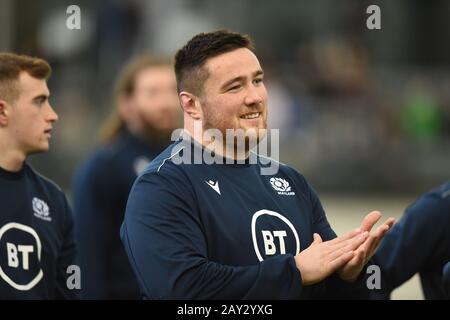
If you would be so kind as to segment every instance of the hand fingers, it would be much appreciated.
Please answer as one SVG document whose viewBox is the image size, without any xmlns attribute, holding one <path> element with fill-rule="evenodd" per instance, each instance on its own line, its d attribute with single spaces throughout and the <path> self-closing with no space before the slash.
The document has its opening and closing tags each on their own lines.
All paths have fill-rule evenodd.
<svg viewBox="0 0 450 320">
<path fill-rule="evenodd" d="M 360 245 L 364 243 L 368 236 L 368 232 L 365 232 L 356 238 L 350 239 L 343 243 L 338 244 L 330 247 L 328 253 L 328 259 L 333 260 L 337 258 L 339 256 L 347 252 L 352 251 L 359 247 Z"/>
<path fill-rule="evenodd" d="M 381 217 L 381 213 L 377 211 L 373 211 L 371 212 L 365 216 L 360 227 L 361 231 L 370 231 L 372 228 L 377 222 Z"/>
<path fill-rule="evenodd" d="M 335 238 L 327 242 L 330 244 L 337 244 L 343 242 L 344 242 L 357 236 L 362 233 L 359 229 L 356 229 L 342 236 L 338 237 Z"/>
<path fill-rule="evenodd" d="M 356 254 L 358 254 L 361 252 L 363 252 L 365 256 L 369 256 L 368 255 L 370 248 L 372 248 L 373 244 L 376 240 L 377 239 L 373 236 L 375 235 L 369 235 L 366 240 L 361 246 L 356 249 Z"/>
<path fill-rule="evenodd" d="M 382 239 L 387 233 L 393 225 L 395 221 L 393 218 L 389 218 L 384 224 L 377 228 L 373 235 L 374 235 L 377 241 Z"/>
<path fill-rule="evenodd" d="M 353 258 L 355 253 L 354 251 L 350 251 L 340 256 L 339 256 L 333 260 L 329 263 L 330 272 L 334 272 L 336 270 L 341 268 Z"/>
<path fill-rule="evenodd" d="M 373 240 L 368 246 L 367 250 L 363 250 L 367 252 L 366 253 L 367 261 L 372 258 L 372 257 L 375 253 L 381 241 L 382 237 L 380 238 L 374 238 Z"/>
<path fill-rule="evenodd" d="M 364 251 L 360 251 L 356 252 L 355 250 L 355 253 L 352 259 L 347 263 L 346 267 L 350 268 L 363 267 L 365 263 L 365 257 Z"/>
<path fill-rule="evenodd" d="M 377 228 L 376 232 L 368 237 L 364 244 L 357 248 L 357 253 L 362 252 L 363 252 L 365 256 L 369 259 L 373 256 L 374 253 L 376 248 L 385 234 L 388 230 L 387 226 L 384 225 Z"/>
<path fill-rule="evenodd" d="M 383 225 L 378 228 L 374 235 L 375 239 L 372 244 L 368 250 L 368 254 L 369 258 L 371 258 L 375 252 L 379 245 L 381 241 L 387 233 L 392 227 L 395 221 L 395 219 L 393 218 L 389 218 Z"/>
<path fill-rule="evenodd" d="M 382 237 L 374 241 L 368 250 L 368 251 L 367 255 L 368 259 L 372 258 L 372 257 L 375 253 L 381 242 Z"/>
<path fill-rule="evenodd" d="M 313 236 L 313 241 L 312 245 L 318 244 L 322 242 L 322 238 L 321 237 L 318 233 L 314 233 Z"/>
<path fill-rule="evenodd" d="M 395 220 L 394 218 L 388 218 L 384 224 L 377 228 L 375 232 L 367 238 L 365 242 L 361 246 L 356 249 L 355 255 L 364 254 L 365 260 L 370 259 L 373 255 L 378 247 L 382 239 L 394 224 Z"/>
<path fill-rule="evenodd" d="M 395 218 L 391 217 L 387 219 L 385 223 L 386 224 L 389 226 L 389 229 L 392 228 L 392 227 L 395 223 Z"/>
<path fill-rule="evenodd" d="M 359 245 L 363 243 L 369 234 L 368 232 L 364 232 L 362 233 L 358 233 L 353 236 L 353 237 L 346 240 L 335 243 L 330 242 L 329 245 L 329 250 L 332 251 L 338 250 L 347 246 L 350 245 L 357 243 L 357 245 L 352 247 L 356 249 Z"/>
</svg>

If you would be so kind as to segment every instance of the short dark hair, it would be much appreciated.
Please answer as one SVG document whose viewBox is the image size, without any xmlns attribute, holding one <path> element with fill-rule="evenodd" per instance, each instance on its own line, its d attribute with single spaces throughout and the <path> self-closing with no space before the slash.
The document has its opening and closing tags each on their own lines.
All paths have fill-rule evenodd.
<svg viewBox="0 0 450 320">
<path fill-rule="evenodd" d="M 0 52 L 0 98 L 10 103 L 14 103 L 19 96 L 20 93 L 18 84 L 19 78 L 21 72 L 27 72 L 32 77 L 38 79 L 48 80 L 52 71 L 48 62 L 42 59 L 13 53 L 6 53 Z"/>
<path fill-rule="evenodd" d="M 213 32 L 205 33 L 201 33 L 195 36 L 184 46 L 176 53 L 175 60 L 175 71 L 177 82 L 177 86 L 178 92 L 184 91 L 188 91 L 194 94 L 199 95 L 202 91 L 204 83 L 208 77 L 208 73 L 204 66 L 207 59 L 241 48 L 246 48 L 253 51 L 254 48 L 252 39 L 248 35 L 244 35 L 226 30 L 219 30 Z"/>
</svg>

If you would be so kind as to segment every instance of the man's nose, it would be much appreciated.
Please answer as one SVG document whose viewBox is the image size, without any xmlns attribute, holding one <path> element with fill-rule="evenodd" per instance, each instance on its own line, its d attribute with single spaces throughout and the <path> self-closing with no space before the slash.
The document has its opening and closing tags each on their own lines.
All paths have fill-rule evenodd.
<svg viewBox="0 0 450 320">
<path fill-rule="evenodd" d="M 261 104 L 263 100 L 261 92 L 256 88 L 250 88 L 245 99 L 245 104 L 249 106 Z"/>
<path fill-rule="evenodd" d="M 50 122 L 54 122 L 58 121 L 59 117 L 57 113 L 54 110 L 50 104 L 49 105 L 49 112 L 48 119 Z"/>
</svg>

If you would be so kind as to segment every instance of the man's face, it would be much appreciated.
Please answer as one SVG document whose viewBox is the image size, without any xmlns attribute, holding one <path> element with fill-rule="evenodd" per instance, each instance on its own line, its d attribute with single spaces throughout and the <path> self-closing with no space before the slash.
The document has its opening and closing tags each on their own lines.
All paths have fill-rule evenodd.
<svg viewBox="0 0 450 320">
<path fill-rule="evenodd" d="M 204 84 L 203 91 L 200 98 L 203 114 L 203 125 L 204 129 L 215 128 L 221 131 L 225 135 L 227 129 L 257 130 L 259 139 L 264 134 L 262 130 L 267 128 L 267 92 L 263 82 L 263 71 L 256 56 L 249 49 L 241 48 L 207 60 L 205 65 L 209 75 Z"/>
<path fill-rule="evenodd" d="M 59 119 L 57 115 L 49 103 L 49 97 L 50 93 L 45 80 L 33 78 L 27 72 L 22 72 L 19 77 L 18 86 L 20 94 L 16 101 L 12 105 L 8 125 L 8 129 L 11 133 L 11 138 L 19 150 L 27 155 L 38 152 L 48 152 L 53 123 Z"/>
<path fill-rule="evenodd" d="M 177 125 L 180 110 L 176 86 L 176 80 L 174 72 L 170 66 L 156 66 L 146 68 L 138 73 L 135 80 L 135 90 L 129 101 L 132 107 L 133 116 L 132 121 L 138 122 L 140 127 L 151 128 L 161 131 L 172 131 Z"/>
</svg>

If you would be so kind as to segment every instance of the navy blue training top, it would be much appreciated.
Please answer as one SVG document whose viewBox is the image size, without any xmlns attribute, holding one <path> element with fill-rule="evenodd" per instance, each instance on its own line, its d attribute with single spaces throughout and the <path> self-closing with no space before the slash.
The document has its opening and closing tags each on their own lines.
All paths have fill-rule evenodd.
<svg viewBox="0 0 450 320">
<path fill-rule="evenodd" d="M 121 233 L 122 240 L 144 296 L 153 299 L 289 299 L 362 297 L 361 282 L 347 284 L 334 275 L 316 285 L 303 287 L 300 273 L 296 267 L 294 255 L 312 244 L 314 231 L 319 233 L 324 241 L 336 237 L 327 220 L 321 204 L 316 194 L 303 176 L 288 166 L 281 164 L 277 173 L 272 175 L 261 175 L 261 168 L 271 164 L 253 153 L 244 164 L 178 164 L 181 157 L 194 157 L 194 151 L 205 151 L 197 142 L 192 143 L 188 140 L 179 140 L 170 146 L 151 163 L 135 182 L 129 197 Z"/>
<path fill-rule="evenodd" d="M 73 219 L 70 208 L 65 196 L 59 187 L 33 170 L 26 162 L 19 172 L 10 172 L 0 168 L 0 299 L 70 299 L 79 297 L 76 282 L 80 280 L 80 272 L 77 279 L 71 281 L 70 277 L 75 274 L 73 266 L 77 266 Z"/>
<path fill-rule="evenodd" d="M 143 171 L 150 161 L 164 149 L 159 141 L 145 142 L 124 129 L 114 141 L 101 144 L 83 163 L 75 173 L 73 181 L 73 197 L 77 239 L 80 246 L 80 259 L 83 272 L 82 285 L 82 297 L 86 299 L 139 299 L 140 295 L 138 286 L 122 245 L 119 234 L 129 193 L 133 184 L 139 173 Z"/>
</svg>

